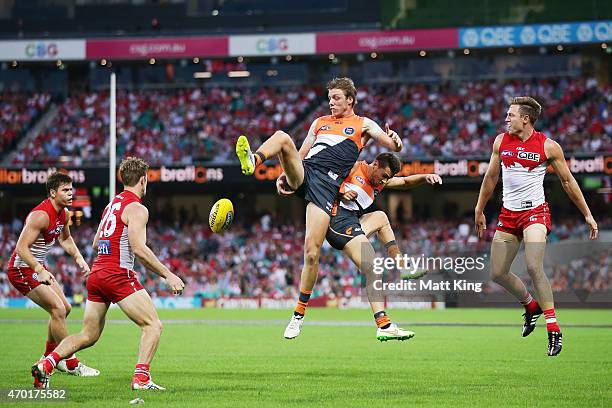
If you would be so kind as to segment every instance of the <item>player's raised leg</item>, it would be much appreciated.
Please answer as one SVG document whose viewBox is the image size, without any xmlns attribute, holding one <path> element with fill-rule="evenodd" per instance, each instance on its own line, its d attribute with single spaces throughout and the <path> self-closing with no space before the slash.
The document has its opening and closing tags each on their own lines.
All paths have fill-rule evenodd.
<svg viewBox="0 0 612 408">
<path fill-rule="evenodd" d="M 132 389 L 166 390 L 165 388 L 158 385 L 153 382 L 150 375 L 150 365 L 157 349 L 162 331 L 162 325 L 152 301 L 146 290 L 142 289 L 117 302 L 119 306 L 126 315 L 140 327 L 142 331 L 139 349 L 139 354 L 132 382 Z"/>
<path fill-rule="evenodd" d="M 257 149 L 255 153 L 252 152 L 247 138 L 243 135 L 239 137 L 236 146 L 236 153 L 240 161 L 243 174 L 248 175 L 252 175 L 257 167 L 271 157 L 278 155 L 282 168 L 286 175 L 289 186 L 294 190 L 298 188 L 302 183 L 304 179 L 304 168 L 298 151 L 293 141 L 289 135 L 282 131 L 277 131 L 272 135 Z"/>
<path fill-rule="evenodd" d="M 402 254 L 396 240 L 387 215 L 382 211 L 375 211 L 363 215 L 360 219 L 360 223 L 365 234 L 368 238 L 373 234 L 377 234 L 379 241 L 382 242 L 389 257 L 397 260 Z M 424 270 L 411 270 L 409 274 L 402 275 L 402 279 L 417 279 L 427 274 L 427 270 L 423 269 Z M 402 267 L 407 269 L 407 264 Z"/>
<path fill-rule="evenodd" d="M 34 378 L 34 386 L 37 388 L 47 388 L 49 377 L 59 362 L 68 356 L 74 355 L 78 351 L 91 346 L 99 339 L 104 326 L 104 321 L 109 304 L 87 301 L 85 311 L 82 330 L 78 333 L 64 338 L 56 348 L 43 359 L 35 364 L 32 368 L 32 375 Z"/>
<path fill-rule="evenodd" d="M 562 346 L 562 334 L 556 318 L 552 289 L 549 281 L 545 274 L 543 266 L 543 261 L 545 250 L 547 231 L 546 226 L 541 224 L 531 224 L 524 230 L 525 254 L 527 270 L 533 282 L 540 306 L 545 317 L 548 335 L 548 356 L 555 356 L 561 352 Z"/>
<path fill-rule="evenodd" d="M 510 271 L 512 263 L 518 252 L 520 245 L 520 239 L 514 235 L 498 230 L 495 233 L 491 247 L 491 279 L 498 284 L 503 287 L 519 301 L 525 308 L 522 336 L 526 338 L 535 328 L 537 319 L 541 316 L 542 312 L 538 303 L 529 292 L 520 278 Z"/>
<path fill-rule="evenodd" d="M 301 275 L 300 284 L 300 295 L 292 317 L 284 333 L 284 337 L 291 340 L 300 334 L 306 308 L 317 278 L 320 249 L 324 240 L 329 225 L 330 219 L 329 215 L 319 207 L 312 203 L 308 203 L 306 210 L 306 232 L 304 246 L 304 263 Z"/>
<path fill-rule="evenodd" d="M 384 303 L 384 294 L 376 291 L 374 287 L 374 280 L 382 278 L 382 275 L 375 275 L 373 266 L 374 262 L 375 252 L 366 235 L 358 235 L 346 244 L 344 251 L 347 255 L 359 269 L 362 274 L 366 279 L 366 292 L 373 314 L 377 327 L 376 338 L 381 341 L 396 340 L 406 340 L 412 338 L 415 334 L 414 332 L 402 329 L 392 322 L 385 310 Z"/>
</svg>

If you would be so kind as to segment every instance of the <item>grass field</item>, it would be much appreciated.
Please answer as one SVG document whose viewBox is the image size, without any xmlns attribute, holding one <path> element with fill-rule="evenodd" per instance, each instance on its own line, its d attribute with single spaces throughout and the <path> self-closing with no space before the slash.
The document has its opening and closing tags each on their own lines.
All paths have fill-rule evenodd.
<svg viewBox="0 0 612 408">
<path fill-rule="evenodd" d="M 137 351 L 140 331 L 116 310 L 109 311 L 109 321 L 101 340 L 93 347 L 78 354 L 82 361 L 102 371 L 98 378 L 78 378 L 56 373 L 52 378 L 52 388 L 68 390 L 68 401 L 59 405 L 95 407 L 125 406 L 136 397 L 143 398 L 147 406 L 181 407 L 250 406 L 324 406 L 539 407 L 612 407 L 612 310 L 560 310 L 558 317 L 564 332 L 564 349 L 559 357 L 546 357 L 546 333 L 543 321 L 529 338 L 520 337 L 520 308 L 497 310 L 452 309 L 440 311 L 391 311 L 391 317 L 418 334 L 410 341 L 380 343 L 375 340 L 375 329 L 368 310 L 312 309 L 308 312 L 303 331 L 298 339 L 289 342 L 281 337 L 290 312 L 271 310 L 161 310 L 160 315 L 165 324 L 160 347 L 152 366 L 153 380 L 169 389 L 164 392 L 130 391 L 129 386 Z M 46 332 L 45 313 L 38 310 L 0 310 L 0 342 L 4 360 L 0 375 L 0 389 L 28 389 L 32 386 L 28 367 L 42 354 Z M 79 331 L 82 311 L 75 309 L 70 317 L 69 332 Z M 21 403 L 15 406 L 22 407 L 56 403 Z M 448 326 L 443 323 L 463 323 Z"/>
</svg>

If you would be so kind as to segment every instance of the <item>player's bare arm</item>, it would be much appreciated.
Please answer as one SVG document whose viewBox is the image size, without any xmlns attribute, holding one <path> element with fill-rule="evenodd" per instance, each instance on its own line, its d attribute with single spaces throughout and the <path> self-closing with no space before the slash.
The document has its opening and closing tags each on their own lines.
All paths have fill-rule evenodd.
<svg viewBox="0 0 612 408">
<path fill-rule="evenodd" d="M 59 242 L 62 247 L 70 256 L 74 258 L 77 265 L 81 270 L 85 277 L 89 275 L 90 271 L 89 266 L 80 252 L 73 239 L 71 235 L 69 226 L 70 225 L 66 224 L 63 229 L 58 239 Z M 64 210 L 68 213 L 67 209 Z M 66 215 L 68 218 L 68 214 Z"/>
<path fill-rule="evenodd" d="M 175 294 L 181 294 L 185 286 L 181 279 L 170 271 L 166 266 L 162 264 L 152 251 L 146 244 L 146 225 L 148 221 L 148 210 L 142 205 L 138 203 L 131 203 L 125 209 L 122 214 L 122 221 L 128 225 L 128 239 L 135 256 L 142 262 L 145 267 L 165 279 L 167 284 Z"/>
<path fill-rule="evenodd" d="M 363 145 L 365 146 L 370 137 L 375 141 L 375 142 L 384 147 L 395 152 L 401 151 L 403 147 L 402 140 L 396 132 L 390 129 L 388 124 L 385 124 L 385 130 L 382 129 L 377 123 L 370 119 L 364 117 L 363 126 Z"/>
<path fill-rule="evenodd" d="M 561 181 L 562 186 L 565 191 L 572 201 L 578 208 L 585 218 L 585 221 L 588 225 L 590 229 L 589 239 L 594 240 L 598 235 L 598 227 L 584 198 L 582 191 L 568 167 L 565 159 L 563 151 L 559 144 L 553 140 L 547 139 L 544 145 L 545 152 L 550 164 Z"/>
<path fill-rule="evenodd" d="M 504 134 L 499 134 L 494 141 L 492 153 L 488 167 L 483 179 L 480 190 L 477 204 L 475 208 L 475 226 L 478 237 L 482 238 L 486 229 L 486 219 L 483 212 L 484 208 L 491 197 L 494 191 L 498 181 L 501 167 L 501 162 L 499 152 L 500 145 Z"/>
<path fill-rule="evenodd" d="M 31 252 L 30 247 L 38 239 L 39 235 L 47 229 L 49 225 L 49 218 L 45 211 L 33 211 L 27 219 L 16 245 L 16 251 L 20 258 L 32 269 L 38 274 L 38 281 L 43 284 L 50 285 L 54 279 L 53 275 L 49 271 L 45 269 L 43 265 L 39 263 Z"/>
<path fill-rule="evenodd" d="M 96 233 L 93 240 L 92 247 L 96 252 L 98 249 L 98 243 L 102 228 L 102 224 L 101 222 L 98 226 Z"/>
<path fill-rule="evenodd" d="M 432 185 L 442 184 L 442 179 L 439 175 L 435 174 L 419 174 L 403 177 L 393 177 L 389 180 L 385 186 L 385 188 L 389 188 L 399 190 L 405 190 L 413 188 L 425 183 Z"/>
</svg>

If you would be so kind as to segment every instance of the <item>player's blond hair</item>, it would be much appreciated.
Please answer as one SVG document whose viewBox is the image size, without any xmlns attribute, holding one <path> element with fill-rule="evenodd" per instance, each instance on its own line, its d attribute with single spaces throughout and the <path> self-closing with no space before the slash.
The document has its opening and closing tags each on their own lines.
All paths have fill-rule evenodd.
<svg viewBox="0 0 612 408">
<path fill-rule="evenodd" d="M 141 177 L 146 176 L 149 166 L 144 160 L 137 157 L 127 157 L 120 163 L 119 170 L 120 175 L 123 185 L 129 187 L 133 186 L 137 184 Z"/>
<path fill-rule="evenodd" d="M 357 96 L 357 91 L 355 86 L 353 80 L 347 77 L 337 77 L 328 82 L 327 86 L 327 90 L 335 89 L 339 89 L 343 91 L 345 97 L 352 97 L 353 99 L 352 108 L 357 104 L 356 94 Z"/>
<path fill-rule="evenodd" d="M 517 97 L 510 98 L 509 105 L 519 105 L 519 114 L 522 116 L 528 116 L 532 125 L 534 125 L 538 119 L 540 115 L 542 110 L 542 106 L 534 98 L 527 96 L 521 96 Z"/>
</svg>

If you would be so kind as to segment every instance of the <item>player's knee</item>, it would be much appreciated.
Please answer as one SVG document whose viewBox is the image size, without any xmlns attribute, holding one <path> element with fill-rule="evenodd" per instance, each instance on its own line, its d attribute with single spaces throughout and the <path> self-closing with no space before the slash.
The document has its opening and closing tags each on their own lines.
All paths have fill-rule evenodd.
<svg viewBox="0 0 612 408">
<path fill-rule="evenodd" d="M 65 319 L 67 315 L 66 307 L 62 302 L 58 302 L 51 306 L 51 307 L 49 311 L 51 318 L 56 319 Z"/>
<path fill-rule="evenodd" d="M 72 309 L 72 307 L 69 303 L 65 303 L 67 304 L 64 304 L 65 310 L 65 316 L 67 317 L 70 313 Z"/>
<path fill-rule="evenodd" d="M 99 331 L 87 330 L 86 330 L 81 333 L 82 337 L 82 347 L 89 347 L 95 344 L 99 338 L 101 336 L 100 335 Z"/>
<path fill-rule="evenodd" d="M 537 275 L 542 272 L 543 272 L 543 267 L 541 262 L 527 259 L 526 262 L 526 266 L 527 270 L 531 277 L 532 276 Z"/>
<path fill-rule="evenodd" d="M 317 263 L 318 262 L 319 254 L 319 250 L 320 249 L 315 246 L 305 247 L 304 258 L 304 260 L 305 264 L 309 265 L 313 265 Z"/>
<path fill-rule="evenodd" d="M 155 318 L 146 325 L 146 329 L 152 334 L 155 336 L 159 337 L 161 334 L 163 330 L 163 325 L 160 319 L 159 318 Z"/>
<path fill-rule="evenodd" d="M 285 145 L 293 145 L 293 141 L 289 135 L 285 132 L 281 130 L 277 130 L 274 134 L 273 136 L 284 146 Z"/>
</svg>

